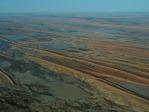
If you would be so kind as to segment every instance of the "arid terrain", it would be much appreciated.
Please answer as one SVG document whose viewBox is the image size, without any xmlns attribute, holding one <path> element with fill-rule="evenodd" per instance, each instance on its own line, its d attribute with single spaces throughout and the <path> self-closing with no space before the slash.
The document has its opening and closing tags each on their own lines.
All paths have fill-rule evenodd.
<svg viewBox="0 0 149 112">
<path fill-rule="evenodd" d="M 61 15 L 51 14 L 52 15 L 44 14 L 41 15 L 37 14 L 13 14 L 15 15 L 3 14 L 0 15 L 0 112 L 78 112 L 149 112 L 149 15 L 145 13 L 136 13 L 134 14 L 112 14 L 108 15 L 96 14 Z"/>
</svg>

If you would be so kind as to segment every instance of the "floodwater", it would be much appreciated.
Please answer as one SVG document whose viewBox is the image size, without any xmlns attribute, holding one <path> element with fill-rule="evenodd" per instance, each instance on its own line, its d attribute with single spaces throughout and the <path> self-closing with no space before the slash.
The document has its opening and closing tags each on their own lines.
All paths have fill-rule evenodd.
<svg viewBox="0 0 149 112">
<path fill-rule="evenodd" d="M 38 66 L 33 63 L 29 62 L 21 63 L 21 66 L 23 67 L 18 66 L 20 67 L 17 66 L 19 61 L 13 61 L 13 63 L 10 61 L 5 59 L 1 59 L 0 62 L 0 67 L 7 71 L 7 72 L 12 74 L 13 77 L 17 84 L 18 85 L 24 85 L 24 86 L 28 85 L 27 88 L 29 87 L 35 86 L 32 88 L 38 88 L 36 92 L 38 93 L 38 91 L 43 92 L 46 90 L 41 89 L 40 91 L 40 86 L 48 88 L 47 89 L 46 91 L 51 92 L 49 93 L 53 95 L 49 97 L 64 99 L 65 100 L 71 100 L 84 99 L 90 96 L 90 94 L 82 88 L 86 87 L 85 83 L 81 82 L 80 80 L 73 77 L 62 74 L 58 74 L 53 72 L 51 72 Z M 42 97 L 44 97 L 44 94 L 42 94 Z M 27 67 L 30 66 L 32 67 Z"/>
<path fill-rule="evenodd" d="M 122 87 L 127 89 L 138 94 L 138 95 L 142 95 L 141 96 L 146 98 L 149 99 L 149 93 L 148 95 L 149 91 L 149 86 L 147 86 L 136 84 L 127 83 L 120 81 L 116 81 L 116 83 Z"/>
<path fill-rule="evenodd" d="M 40 46 L 47 49 L 49 49 L 59 51 L 65 50 L 71 46 L 65 43 L 53 44 L 55 43 L 45 43 Z"/>
</svg>

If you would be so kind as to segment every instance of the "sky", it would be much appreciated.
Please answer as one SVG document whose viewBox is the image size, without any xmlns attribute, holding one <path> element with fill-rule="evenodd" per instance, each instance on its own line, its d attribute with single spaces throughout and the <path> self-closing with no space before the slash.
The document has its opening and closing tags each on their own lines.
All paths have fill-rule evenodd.
<svg viewBox="0 0 149 112">
<path fill-rule="evenodd" d="M 0 12 L 3 13 L 9 13 L 14 12 L 12 13 L 19 12 L 32 12 L 30 13 L 35 12 L 149 12 L 149 0 L 0 0 Z"/>
</svg>

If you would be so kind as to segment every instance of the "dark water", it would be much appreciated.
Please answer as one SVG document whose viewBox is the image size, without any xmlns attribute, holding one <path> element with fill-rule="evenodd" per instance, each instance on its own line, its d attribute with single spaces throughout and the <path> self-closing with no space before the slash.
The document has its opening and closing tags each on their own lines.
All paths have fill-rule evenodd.
<svg viewBox="0 0 149 112">
<path fill-rule="evenodd" d="M 148 98 L 149 100 L 149 86 L 145 86 L 141 85 L 137 84 L 139 85 L 135 84 L 126 83 L 121 81 L 120 81 L 116 81 L 116 83 L 122 87 L 127 89 L 140 95 L 143 97 Z"/>
<path fill-rule="evenodd" d="M 65 43 L 53 44 L 55 43 L 45 43 L 40 46 L 47 49 L 49 49 L 59 51 L 65 50 L 70 47 L 71 47 L 71 46 Z"/>
</svg>

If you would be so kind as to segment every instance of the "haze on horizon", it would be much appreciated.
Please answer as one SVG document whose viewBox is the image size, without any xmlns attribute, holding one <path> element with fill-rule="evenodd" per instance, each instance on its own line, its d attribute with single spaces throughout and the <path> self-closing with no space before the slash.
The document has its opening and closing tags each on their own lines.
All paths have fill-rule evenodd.
<svg viewBox="0 0 149 112">
<path fill-rule="evenodd" d="M 149 12 L 149 6 L 148 8 L 149 0 L 0 0 L 0 13 L 24 13 L 32 12 L 30 13 L 39 12 L 61 12 L 59 13 L 68 12 L 68 13 L 75 12 Z"/>
</svg>

